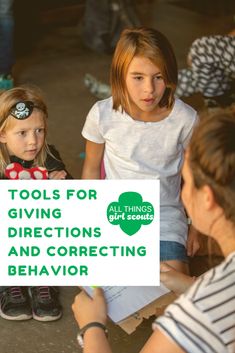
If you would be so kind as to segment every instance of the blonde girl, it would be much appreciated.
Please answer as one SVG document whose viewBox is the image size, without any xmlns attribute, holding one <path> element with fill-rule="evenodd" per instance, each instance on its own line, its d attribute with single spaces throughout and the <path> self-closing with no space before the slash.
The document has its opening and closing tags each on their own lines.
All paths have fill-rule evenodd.
<svg viewBox="0 0 235 353">
<path fill-rule="evenodd" d="M 17 87 L 4 92 L 0 96 L 0 178 L 3 179 L 7 178 L 6 173 L 7 166 L 14 164 L 29 171 L 33 167 L 45 167 L 48 171 L 49 179 L 62 179 L 70 177 L 66 171 L 58 153 L 53 146 L 48 145 L 46 140 L 47 130 L 47 120 L 48 114 L 46 105 L 38 89 L 27 87 Z M 15 286 L 13 287 L 0 287 L 0 315 L 3 319 L 20 321 L 33 318 L 39 321 L 53 321 L 59 319 L 63 313 L 59 302 L 58 291 L 57 287 L 21 287 Z M 12 179 L 13 174 L 10 174 L 10 179 Z M 27 173 L 23 175 L 31 175 Z M 14 177 L 16 173 L 14 170 Z"/>
<path fill-rule="evenodd" d="M 167 262 L 180 271 L 187 271 L 187 257 L 186 246 L 188 230 L 187 220 L 180 197 L 181 181 L 180 173 L 184 158 L 184 151 L 189 141 L 197 120 L 197 114 L 191 107 L 174 97 L 177 81 L 177 66 L 175 56 L 171 46 L 166 37 L 157 30 L 149 28 L 124 29 L 115 51 L 111 68 L 111 79 L 112 97 L 98 102 L 93 106 L 88 115 L 82 133 L 86 140 L 86 157 L 82 174 L 83 179 L 98 179 L 100 175 L 100 166 L 103 159 L 107 179 L 160 179 L 161 200 L 160 259 Z M 194 242 L 190 242 L 188 254 L 193 254 L 197 247 Z"/>
<path fill-rule="evenodd" d="M 67 173 L 64 165 L 54 147 L 48 145 L 46 139 L 48 126 L 47 122 L 48 114 L 47 107 L 44 101 L 41 93 L 39 89 L 35 87 L 17 87 L 10 90 L 3 92 L 0 96 L 0 177 L 4 178 L 6 166 L 13 161 L 17 161 L 25 166 L 37 166 L 47 167 L 49 172 L 49 178 L 54 179 L 62 179 L 66 177 Z M 29 138 L 33 141 L 28 141 Z M 27 145 L 29 142 L 29 148 Z"/>
</svg>

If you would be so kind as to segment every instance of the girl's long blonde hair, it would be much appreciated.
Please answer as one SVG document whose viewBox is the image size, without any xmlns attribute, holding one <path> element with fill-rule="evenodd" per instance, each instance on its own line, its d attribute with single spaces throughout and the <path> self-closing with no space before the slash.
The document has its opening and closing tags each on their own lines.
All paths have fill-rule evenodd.
<svg viewBox="0 0 235 353">
<path fill-rule="evenodd" d="M 10 124 L 14 118 L 9 114 L 10 110 L 16 103 L 24 101 L 29 101 L 33 102 L 35 106 L 34 108 L 42 112 L 43 119 L 44 123 L 45 133 L 45 138 L 44 143 L 42 148 L 36 157 L 34 163 L 36 165 L 45 166 L 45 162 L 47 154 L 49 150 L 46 140 L 47 130 L 47 120 L 48 114 L 47 107 L 43 99 L 42 95 L 40 91 L 37 87 L 25 86 L 17 87 L 12 89 L 5 91 L 0 94 L 0 134 L 7 130 Z M 4 143 L 0 143 L 0 176 L 3 177 L 4 175 L 6 166 L 10 163 L 10 157 L 6 146 Z"/>
</svg>

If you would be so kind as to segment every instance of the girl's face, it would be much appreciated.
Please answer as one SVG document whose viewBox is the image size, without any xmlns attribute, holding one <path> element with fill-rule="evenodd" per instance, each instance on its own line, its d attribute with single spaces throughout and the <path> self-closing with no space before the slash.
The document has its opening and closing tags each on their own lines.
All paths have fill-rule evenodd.
<svg viewBox="0 0 235 353">
<path fill-rule="evenodd" d="M 153 113 L 156 109 L 156 113 L 159 108 L 159 104 L 164 94 L 166 87 L 162 74 L 159 68 L 148 59 L 144 57 L 137 56 L 132 59 L 127 72 L 126 81 L 126 85 L 128 93 L 130 97 L 131 103 L 132 108 L 134 113 L 140 116 L 143 113 Z"/>
<path fill-rule="evenodd" d="M 45 126 L 43 116 L 41 111 L 34 110 L 30 116 L 24 120 L 20 120 L 13 118 L 7 129 L 0 134 L 0 142 L 5 143 L 10 156 L 13 155 L 23 160 L 30 161 L 34 159 L 38 154 L 43 146 L 45 139 Z"/>
</svg>

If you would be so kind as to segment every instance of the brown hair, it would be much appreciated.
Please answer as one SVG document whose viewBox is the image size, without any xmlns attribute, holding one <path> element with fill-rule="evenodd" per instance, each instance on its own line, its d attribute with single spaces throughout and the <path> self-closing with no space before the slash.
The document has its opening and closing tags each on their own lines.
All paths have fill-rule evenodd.
<svg viewBox="0 0 235 353">
<path fill-rule="evenodd" d="M 213 191 L 216 201 L 220 207 L 224 210 L 225 217 L 235 223 L 235 118 L 234 114 L 227 114 L 222 112 L 208 118 L 204 118 L 195 130 L 192 137 L 190 145 L 189 161 L 193 176 L 195 187 L 199 188 L 206 184 L 210 186 Z"/>
<path fill-rule="evenodd" d="M 24 101 L 29 101 L 33 102 L 35 106 L 34 109 L 39 109 L 42 113 L 44 122 L 45 130 L 45 136 L 46 138 L 47 130 L 47 121 L 48 113 L 46 105 L 42 97 L 40 90 L 35 87 L 23 86 L 21 87 L 16 87 L 12 89 L 3 92 L 0 96 L 0 133 L 6 130 L 14 118 L 9 114 L 10 110 L 17 102 Z M 5 144 L 0 142 L 0 176 L 3 176 L 5 171 L 6 166 L 10 163 L 10 157 Z M 45 138 L 44 145 L 35 160 L 35 164 L 37 164 L 41 166 L 45 166 L 46 155 L 49 151 L 49 149 Z"/>
<path fill-rule="evenodd" d="M 177 83 L 177 65 L 175 56 L 171 45 L 166 37 L 160 32 L 154 29 L 141 27 L 143 28 L 125 29 L 122 33 L 117 45 L 113 58 L 111 68 L 111 84 L 113 100 L 113 109 L 116 110 L 120 107 L 125 110 L 130 107 L 128 93 L 126 89 L 125 81 L 129 65 L 135 56 L 141 56 L 147 58 L 161 70 L 166 86 L 165 92 L 159 104 L 160 107 L 171 107 L 174 102 L 174 94 Z"/>
</svg>

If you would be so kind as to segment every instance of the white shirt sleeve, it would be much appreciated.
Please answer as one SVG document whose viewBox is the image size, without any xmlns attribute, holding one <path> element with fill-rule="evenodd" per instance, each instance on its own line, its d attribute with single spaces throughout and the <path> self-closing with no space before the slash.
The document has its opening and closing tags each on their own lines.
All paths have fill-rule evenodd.
<svg viewBox="0 0 235 353">
<path fill-rule="evenodd" d="M 188 127 L 187 125 L 187 129 L 184 130 L 182 136 L 182 142 L 184 150 L 186 149 L 189 143 L 193 133 L 193 131 L 195 127 L 198 123 L 199 122 L 199 118 L 196 112 L 195 113 L 195 114 L 192 120 L 191 119 L 191 123 Z"/>
<path fill-rule="evenodd" d="M 100 128 L 99 119 L 100 121 L 100 113 L 98 103 L 96 103 L 91 109 L 88 114 L 83 128 L 82 131 L 82 136 L 86 139 L 93 142 L 100 144 L 105 143 L 105 140 L 102 135 Z"/>
</svg>

